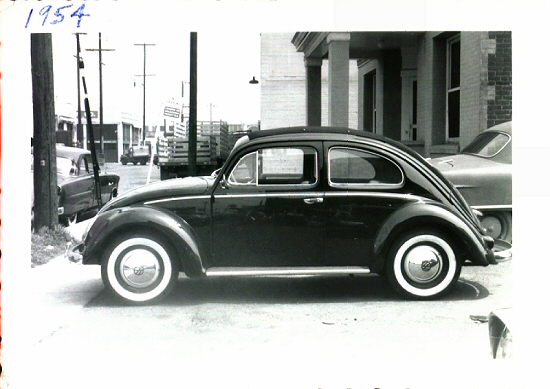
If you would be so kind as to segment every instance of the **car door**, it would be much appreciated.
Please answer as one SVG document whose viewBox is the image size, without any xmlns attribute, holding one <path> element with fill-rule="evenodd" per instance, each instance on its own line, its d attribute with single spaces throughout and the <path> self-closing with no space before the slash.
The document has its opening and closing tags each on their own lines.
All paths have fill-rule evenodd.
<svg viewBox="0 0 550 389">
<path fill-rule="evenodd" d="M 321 142 L 308 142 L 297 144 L 272 144 L 243 151 L 225 173 L 224 183 L 215 188 L 213 196 L 213 237 L 212 266 L 249 267 L 274 267 L 321 266 L 324 262 L 324 235 L 326 221 L 324 211 L 324 196 L 319 175 L 322 153 Z"/>
<path fill-rule="evenodd" d="M 384 220 L 396 209 L 410 199 L 400 193 L 404 183 L 404 175 L 401 168 L 389 158 L 375 151 L 364 148 L 358 145 L 332 143 L 326 144 L 328 179 L 328 186 L 325 197 L 325 204 L 327 215 L 326 259 L 328 264 L 334 266 L 365 266 L 373 256 L 374 239 Z"/>
<path fill-rule="evenodd" d="M 94 202 L 95 191 L 94 180 L 91 168 L 91 161 L 89 160 L 87 155 L 81 155 L 79 159 L 76 163 L 74 171 L 71 173 L 71 177 L 65 181 L 63 185 L 64 197 L 64 204 L 66 213 L 74 213 L 83 211 L 91 208 Z"/>
</svg>

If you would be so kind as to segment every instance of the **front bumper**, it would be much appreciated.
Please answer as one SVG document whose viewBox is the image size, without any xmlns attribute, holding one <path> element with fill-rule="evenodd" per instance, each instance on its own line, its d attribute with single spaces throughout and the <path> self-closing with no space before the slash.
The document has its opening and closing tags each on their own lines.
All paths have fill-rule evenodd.
<svg viewBox="0 0 550 389">
<path fill-rule="evenodd" d="M 97 216 L 96 217 L 86 220 L 82 222 L 73 224 L 65 229 L 65 237 L 68 241 L 65 252 L 65 256 L 69 261 L 76 262 L 80 262 L 82 259 L 82 253 L 84 249 L 84 242 L 87 234 L 90 228 L 96 220 Z"/>
<path fill-rule="evenodd" d="M 64 257 L 70 261 L 70 262 L 79 263 L 82 261 L 82 252 L 84 247 L 84 243 L 76 244 L 73 242 L 68 242 L 66 248 Z"/>
</svg>

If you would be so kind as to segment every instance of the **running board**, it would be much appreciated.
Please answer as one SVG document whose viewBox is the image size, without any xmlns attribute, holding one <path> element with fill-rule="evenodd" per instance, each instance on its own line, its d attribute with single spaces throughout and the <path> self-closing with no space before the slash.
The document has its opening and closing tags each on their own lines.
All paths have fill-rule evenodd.
<svg viewBox="0 0 550 389">
<path fill-rule="evenodd" d="M 211 268 L 206 271 L 206 276 L 287 276 L 310 275 L 331 275 L 354 274 L 369 274 L 371 270 L 367 267 L 353 266 L 347 267 L 270 267 L 266 268 L 252 267 L 215 267 Z"/>
</svg>

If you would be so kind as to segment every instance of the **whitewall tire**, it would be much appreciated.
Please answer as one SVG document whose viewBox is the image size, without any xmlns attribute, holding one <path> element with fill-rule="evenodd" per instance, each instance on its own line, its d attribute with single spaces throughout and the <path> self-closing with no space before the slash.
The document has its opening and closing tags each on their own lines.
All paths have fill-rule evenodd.
<svg viewBox="0 0 550 389">
<path fill-rule="evenodd" d="M 150 236 L 145 235 L 120 238 L 107 249 L 102 265 L 102 278 L 107 288 L 126 301 L 133 303 L 147 303 L 159 301 L 170 293 L 177 279 L 179 272 L 177 267 L 171 257 L 169 246 L 160 239 Z"/>
<path fill-rule="evenodd" d="M 386 273 L 390 282 L 396 291 L 407 298 L 418 299 L 430 299 L 442 296 L 448 292 L 456 282 L 460 274 L 461 265 L 457 259 L 451 242 L 443 235 L 435 232 L 426 231 L 424 232 L 410 233 L 402 236 L 397 240 L 389 251 L 386 264 Z"/>
</svg>

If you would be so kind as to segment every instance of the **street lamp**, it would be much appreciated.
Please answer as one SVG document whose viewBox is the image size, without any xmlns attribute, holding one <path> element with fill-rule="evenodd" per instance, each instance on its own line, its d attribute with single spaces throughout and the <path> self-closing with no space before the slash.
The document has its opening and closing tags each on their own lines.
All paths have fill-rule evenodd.
<svg viewBox="0 0 550 389">
<path fill-rule="evenodd" d="M 258 79 L 257 81 L 254 75 L 253 77 L 249 82 L 249 84 L 251 84 L 255 85 L 259 83 Z M 260 130 L 261 124 L 261 120 L 258 120 L 258 130 Z"/>
</svg>

